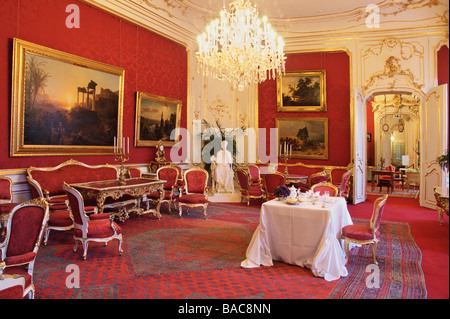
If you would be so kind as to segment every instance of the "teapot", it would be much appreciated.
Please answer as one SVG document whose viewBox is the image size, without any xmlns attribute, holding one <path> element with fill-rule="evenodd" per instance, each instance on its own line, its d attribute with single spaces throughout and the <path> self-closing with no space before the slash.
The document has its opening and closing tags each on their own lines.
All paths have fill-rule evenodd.
<svg viewBox="0 0 450 319">
<path fill-rule="evenodd" d="M 294 187 L 293 185 L 289 188 L 290 192 L 289 198 L 294 200 L 295 199 L 297 198 L 297 188 L 296 190 L 295 185 Z"/>
</svg>

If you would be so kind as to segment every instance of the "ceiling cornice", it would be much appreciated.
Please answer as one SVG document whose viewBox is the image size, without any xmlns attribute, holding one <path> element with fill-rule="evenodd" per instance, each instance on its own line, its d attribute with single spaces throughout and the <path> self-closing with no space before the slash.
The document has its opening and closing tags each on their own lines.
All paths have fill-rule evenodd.
<svg viewBox="0 0 450 319">
<path fill-rule="evenodd" d="M 437 0 L 404 0 L 392 1 L 385 0 L 381 1 L 375 1 L 380 10 L 380 28 L 368 28 L 365 22 L 371 12 L 366 12 L 366 7 L 361 5 L 365 1 L 357 1 L 354 9 L 332 14 L 299 17 L 279 18 L 268 15 L 273 28 L 284 38 L 286 52 L 295 49 L 299 44 L 309 41 L 317 42 L 319 39 L 332 42 L 341 39 L 355 39 L 381 35 L 388 36 L 394 34 L 437 32 L 448 32 L 449 1 Z M 216 0 L 172 0 L 82 0 L 82 1 L 154 32 L 183 45 L 188 48 L 196 46 L 196 37 L 203 31 L 205 25 L 219 14 L 209 8 L 221 6 L 221 2 Z M 290 8 L 282 8 L 283 0 L 277 1 L 280 12 Z M 257 5 L 269 5 L 262 0 Z M 329 0 L 331 6 L 336 0 Z M 264 12 L 264 6 L 259 10 Z M 287 14 L 278 13 L 282 16 Z M 287 4 L 291 0 L 286 0 Z"/>
</svg>

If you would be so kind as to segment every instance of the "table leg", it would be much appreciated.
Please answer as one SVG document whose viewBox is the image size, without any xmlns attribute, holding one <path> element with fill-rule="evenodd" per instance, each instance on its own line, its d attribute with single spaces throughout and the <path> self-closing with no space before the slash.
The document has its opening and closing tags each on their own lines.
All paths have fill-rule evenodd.
<svg viewBox="0 0 450 319">
<path fill-rule="evenodd" d="M 96 200 L 97 204 L 98 212 L 99 214 L 103 213 L 104 207 L 104 203 L 106 198 L 105 194 L 101 193 L 100 192 L 97 196 Z"/>
</svg>

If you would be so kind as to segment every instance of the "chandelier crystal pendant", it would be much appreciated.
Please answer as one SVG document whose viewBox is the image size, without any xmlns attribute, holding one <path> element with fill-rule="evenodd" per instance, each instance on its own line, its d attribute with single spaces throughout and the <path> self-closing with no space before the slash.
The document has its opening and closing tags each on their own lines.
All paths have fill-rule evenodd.
<svg viewBox="0 0 450 319">
<path fill-rule="evenodd" d="M 214 20 L 207 26 L 206 31 L 197 38 L 199 49 L 196 53 L 198 61 L 198 66 L 202 69 L 204 74 L 219 79 L 228 80 L 241 90 L 253 83 L 258 83 L 281 76 L 285 71 L 285 56 L 283 52 L 284 43 L 281 37 L 278 37 L 265 16 L 260 20 L 256 6 L 251 5 L 250 0 L 233 0 L 229 5 L 229 11 L 223 9 L 220 13 L 220 18 Z"/>
</svg>

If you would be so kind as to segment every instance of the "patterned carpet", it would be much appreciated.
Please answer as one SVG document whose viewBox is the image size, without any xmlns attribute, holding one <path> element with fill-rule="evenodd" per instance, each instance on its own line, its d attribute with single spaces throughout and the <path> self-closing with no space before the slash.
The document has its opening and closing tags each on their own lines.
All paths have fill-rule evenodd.
<svg viewBox="0 0 450 319">
<path fill-rule="evenodd" d="M 393 191 L 389 192 L 388 193 L 386 187 L 383 187 L 381 191 L 379 187 L 372 187 L 370 183 L 368 183 L 366 190 L 367 195 L 382 196 L 386 194 L 390 194 L 388 195 L 392 197 L 407 198 L 412 198 L 416 199 L 418 197 L 419 193 L 419 189 L 414 188 L 414 187 L 409 189 L 409 191 L 407 188 L 403 189 L 401 187 L 397 186 L 395 187 Z"/>
<path fill-rule="evenodd" d="M 121 224 L 124 238 L 124 254 L 119 256 L 116 242 L 110 242 L 106 247 L 98 242 L 90 244 L 86 262 L 82 260 L 80 248 L 76 253 L 72 251 L 73 240 L 70 232 L 52 232 L 47 246 L 42 246 L 39 251 L 35 267 L 36 299 L 211 299 L 215 298 L 234 299 L 269 299 L 384 298 L 427 298 L 423 275 L 420 265 L 420 252 L 409 232 L 409 225 L 400 223 L 383 223 L 383 237 L 377 253 L 380 269 L 380 288 L 367 289 L 366 284 L 367 273 L 365 267 L 372 262 L 369 249 L 359 248 L 352 250 L 352 258 L 348 277 L 332 282 L 313 276 L 311 270 L 274 261 L 274 266 L 246 269 L 240 268 L 240 262 L 245 259 L 245 252 L 253 233 L 259 223 L 259 206 L 248 207 L 241 205 L 211 203 L 208 207 L 208 220 L 203 220 L 201 211 L 193 211 L 181 219 L 176 215 L 163 214 L 160 221 L 151 216 L 133 217 Z M 65 271 L 68 265 L 79 266 L 80 288 L 67 288 L 66 283 L 72 274 Z"/>
</svg>

